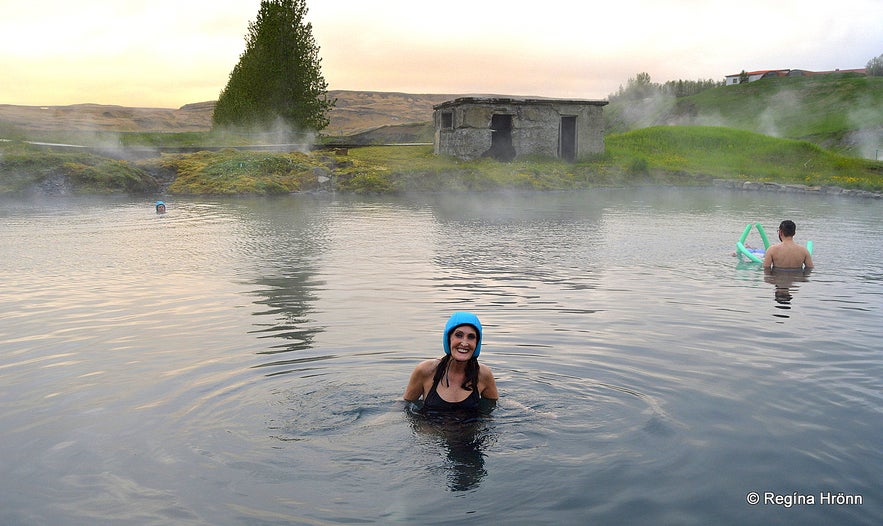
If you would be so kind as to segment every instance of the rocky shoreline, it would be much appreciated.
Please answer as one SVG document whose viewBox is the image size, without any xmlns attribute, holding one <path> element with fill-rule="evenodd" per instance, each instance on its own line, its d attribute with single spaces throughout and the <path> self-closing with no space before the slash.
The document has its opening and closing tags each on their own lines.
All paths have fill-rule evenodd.
<svg viewBox="0 0 883 526">
<path fill-rule="evenodd" d="M 783 184 L 768 182 L 743 181 L 726 179 L 713 179 L 713 186 L 737 190 L 750 191 L 760 191 L 773 192 L 818 194 L 877 199 L 883 197 L 881 193 L 857 189 L 847 189 L 836 186 L 812 186 L 797 184 Z"/>
</svg>

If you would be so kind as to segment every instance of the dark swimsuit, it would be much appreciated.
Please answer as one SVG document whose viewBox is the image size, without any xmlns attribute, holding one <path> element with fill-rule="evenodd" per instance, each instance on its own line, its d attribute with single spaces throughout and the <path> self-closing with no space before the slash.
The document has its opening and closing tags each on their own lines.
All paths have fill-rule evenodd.
<svg viewBox="0 0 883 526">
<path fill-rule="evenodd" d="M 452 412 L 469 411 L 474 412 L 478 411 L 479 406 L 480 396 L 477 389 L 473 389 L 470 394 L 465 400 L 458 402 L 450 402 L 445 400 L 438 394 L 437 390 L 438 380 L 436 380 L 425 398 L 422 411 L 427 412 Z"/>
</svg>

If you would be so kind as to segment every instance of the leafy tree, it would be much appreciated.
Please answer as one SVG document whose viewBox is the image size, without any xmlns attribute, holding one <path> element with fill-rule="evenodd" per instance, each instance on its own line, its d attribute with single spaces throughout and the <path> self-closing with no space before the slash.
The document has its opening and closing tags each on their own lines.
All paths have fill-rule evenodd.
<svg viewBox="0 0 883 526">
<path fill-rule="evenodd" d="M 679 98 L 697 94 L 703 91 L 724 85 L 724 81 L 716 81 L 711 79 L 694 81 L 686 80 L 668 81 L 661 85 L 651 81 L 650 73 L 642 72 L 637 74 L 635 78 L 629 78 L 626 87 L 620 86 L 618 92 L 608 97 L 611 102 L 619 100 L 632 101 L 638 101 L 660 95 L 665 95 Z"/>
<path fill-rule="evenodd" d="M 306 0 L 262 0 L 256 20 L 249 24 L 245 50 L 230 75 L 227 85 L 220 94 L 213 116 L 213 126 L 252 129 L 278 129 L 280 122 L 290 129 L 319 131 L 329 124 L 328 113 L 336 101 L 327 99 L 327 84 L 321 73 L 319 50 L 312 35 L 312 25 L 304 20 L 307 13 Z"/>
<path fill-rule="evenodd" d="M 706 90 L 718 87 L 725 85 L 725 81 L 716 81 L 712 79 L 700 79 L 694 81 L 688 80 L 666 81 L 661 88 L 663 93 L 679 98 L 694 95 Z"/>
<path fill-rule="evenodd" d="M 874 58 L 869 61 L 866 66 L 866 74 L 869 76 L 883 76 L 883 54 Z"/>
<path fill-rule="evenodd" d="M 748 83 L 750 78 L 748 74 L 745 70 L 742 70 L 739 76 L 739 84 L 746 83 Z"/>
<path fill-rule="evenodd" d="M 651 82 L 650 74 L 646 72 L 639 72 L 635 78 L 629 78 L 626 87 L 620 86 L 617 94 L 610 96 L 610 100 L 616 100 L 620 99 L 629 100 L 641 100 L 652 96 L 657 93 L 659 89 L 659 85 Z"/>
</svg>

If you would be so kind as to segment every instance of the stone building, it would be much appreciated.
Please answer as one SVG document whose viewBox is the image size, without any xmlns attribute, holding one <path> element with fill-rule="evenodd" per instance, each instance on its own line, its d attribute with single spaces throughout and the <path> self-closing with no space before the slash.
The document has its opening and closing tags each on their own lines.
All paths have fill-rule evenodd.
<svg viewBox="0 0 883 526">
<path fill-rule="evenodd" d="M 609 103 L 603 100 L 580 100 L 492 97 L 461 97 L 434 106 L 434 150 L 436 154 L 450 155 L 467 160 L 487 156 L 506 161 L 525 156 L 538 155 L 573 161 L 604 152 L 603 106 Z"/>
</svg>

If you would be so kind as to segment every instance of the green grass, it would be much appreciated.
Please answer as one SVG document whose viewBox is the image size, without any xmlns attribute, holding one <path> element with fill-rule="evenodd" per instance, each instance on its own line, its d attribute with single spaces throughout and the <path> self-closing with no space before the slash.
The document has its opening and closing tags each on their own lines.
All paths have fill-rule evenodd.
<svg viewBox="0 0 883 526">
<path fill-rule="evenodd" d="M 687 172 L 695 177 L 703 174 L 709 177 L 800 184 L 811 186 L 837 186 L 878 191 L 883 190 L 883 163 L 840 155 L 806 141 L 779 139 L 760 134 L 727 128 L 705 127 L 671 127 L 646 128 L 607 137 L 607 153 L 615 165 L 628 166 L 629 160 L 642 159 L 650 171 L 667 172 Z"/>
<path fill-rule="evenodd" d="M 211 195 L 233 195 L 250 194 L 269 195 L 314 190 L 320 186 L 320 176 L 330 176 L 335 163 L 334 158 L 323 155 L 310 155 L 299 153 L 256 152 L 227 149 L 219 151 L 176 155 L 165 155 L 158 161 L 146 161 L 141 164 L 144 169 L 150 171 L 160 169 L 175 172 L 177 176 L 167 191 L 172 194 Z"/>
<path fill-rule="evenodd" d="M 817 76 L 770 78 L 744 84 L 714 88 L 689 97 L 650 99 L 641 102 L 617 101 L 604 108 L 608 133 L 619 133 L 653 125 L 675 124 L 720 126 L 755 132 L 782 138 L 806 140 L 847 155 L 873 157 L 874 150 L 883 148 L 880 142 L 880 131 L 883 127 L 883 77 L 869 77 L 846 73 Z M 876 144 L 860 144 L 854 133 L 865 129 L 865 137 Z"/>
<path fill-rule="evenodd" d="M 151 175 L 129 163 L 78 151 L 55 151 L 42 149 L 16 142 L 0 143 L 0 194 L 17 194 L 26 193 L 39 186 L 62 180 L 66 181 L 74 193 L 88 194 L 103 193 L 145 193 L 155 191 L 159 188 L 159 184 Z"/>
<path fill-rule="evenodd" d="M 121 191 L 132 192 L 155 192 L 161 179 L 174 180 L 167 190 L 169 194 L 216 195 L 253 194 L 267 195 L 318 190 L 332 190 L 349 193 L 382 193 L 514 190 L 569 190 L 603 186 L 622 186 L 638 184 L 704 185 L 715 179 L 786 183 L 883 191 L 883 163 L 840 155 L 806 141 L 786 140 L 737 129 L 695 126 L 659 126 L 606 136 L 607 153 L 594 159 L 575 163 L 546 158 L 533 158 L 504 163 L 485 158 L 469 161 L 432 154 L 432 146 L 375 146 L 349 149 L 348 153 L 319 151 L 309 154 L 227 150 L 167 155 L 130 163 L 81 152 L 63 153 L 15 143 L 0 143 L 0 193 L 21 193 L 53 176 L 66 175 L 77 192 Z"/>
<path fill-rule="evenodd" d="M 756 82 L 711 90 L 683 99 L 683 104 L 698 105 L 700 114 L 719 115 L 726 121 L 726 126 L 761 132 L 774 132 L 777 136 L 795 138 L 838 136 L 851 129 L 883 125 L 883 77 L 868 77 L 845 74 L 804 77 L 764 79 Z"/>
<path fill-rule="evenodd" d="M 31 146 L 20 141 L 0 142 L 0 193 L 24 193 L 65 179 L 73 192 L 155 192 L 164 188 L 171 194 L 275 194 L 320 190 L 367 193 L 515 190 L 564 190 L 640 184 L 692 185 L 708 184 L 714 179 L 786 183 L 883 191 L 883 163 L 860 158 L 850 151 L 847 139 L 858 130 L 870 131 L 869 137 L 878 141 L 883 124 L 883 79 L 849 75 L 832 75 L 802 78 L 778 78 L 707 90 L 689 98 L 671 99 L 653 107 L 651 121 L 722 122 L 727 126 L 650 126 L 606 135 L 606 154 L 573 164 L 550 158 L 530 158 L 504 164 L 487 158 L 468 161 L 432 154 L 432 146 L 378 146 L 350 148 L 348 152 L 321 151 L 310 154 L 246 151 L 230 149 L 182 154 L 166 154 L 135 162 L 118 161 L 83 151 L 59 151 Z M 236 146 L 266 142 L 266 138 L 205 132 L 180 133 L 77 133 L 29 137 L 25 139 L 85 145 L 184 148 Z M 426 132 L 425 126 L 409 126 L 383 132 L 387 138 Z M 635 109 L 613 104 L 604 113 L 614 120 Z M 772 127 L 785 139 L 768 134 Z"/>
<path fill-rule="evenodd" d="M 397 191 L 486 190 L 502 189 L 561 190 L 613 185 L 646 184 L 671 184 L 684 185 L 707 184 L 714 178 L 852 188 L 879 191 L 883 190 L 883 163 L 842 156 L 805 141 L 778 139 L 747 131 L 710 127 L 672 127 L 649 128 L 607 136 L 607 154 L 596 159 L 574 164 L 552 159 L 534 159 L 503 163 L 487 159 L 465 161 L 432 155 L 431 147 L 369 147 L 350 150 L 354 164 L 351 171 L 371 177 L 371 181 L 383 180 L 383 186 Z"/>
<path fill-rule="evenodd" d="M 354 163 L 349 170 L 357 184 L 366 175 L 373 181 L 384 180 L 384 186 L 396 192 L 475 191 L 485 191 L 505 189 L 532 190 L 555 190 L 581 188 L 592 182 L 583 177 L 578 176 L 578 165 L 554 159 L 539 158 L 503 163 L 487 158 L 465 161 L 451 157 L 433 155 L 431 146 L 377 146 L 351 149 L 348 156 Z M 369 192 L 372 188 L 360 188 L 360 192 Z"/>
<path fill-rule="evenodd" d="M 270 143 L 273 138 L 258 134 L 253 135 L 211 131 L 201 132 L 126 132 L 92 131 L 24 131 L 11 125 L 0 123 L 0 137 L 20 141 L 30 141 L 74 145 L 97 148 L 169 148 L 230 147 Z"/>
</svg>

